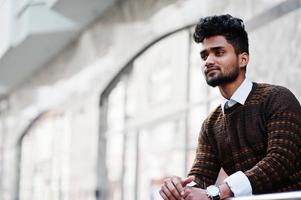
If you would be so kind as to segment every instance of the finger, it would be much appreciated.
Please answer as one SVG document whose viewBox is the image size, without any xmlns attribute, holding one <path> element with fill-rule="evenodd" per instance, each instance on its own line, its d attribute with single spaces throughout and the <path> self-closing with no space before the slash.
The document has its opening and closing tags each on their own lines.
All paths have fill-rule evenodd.
<svg viewBox="0 0 301 200">
<path fill-rule="evenodd" d="M 166 186 L 167 186 L 169 190 L 173 195 L 175 198 L 179 200 L 181 197 L 181 191 L 184 189 L 182 188 L 181 190 L 181 187 L 179 192 L 175 184 L 178 183 L 181 185 L 179 180 L 171 179 L 171 182 L 168 182 Z M 177 183 L 174 183 L 175 182 Z"/>
<path fill-rule="evenodd" d="M 167 197 L 168 200 L 178 200 L 166 186 L 163 186 L 161 190 L 162 190 Z"/>
<path fill-rule="evenodd" d="M 187 184 L 188 184 L 195 180 L 195 176 L 190 176 L 188 177 L 181 181 L 183 182 L 181 183 L 184 188 Z"/>
<path fill-rule="evenodd" d="M 184 190 L 184 189 L 181 183 L 182 182 L 180 178 L 175 178 L 177 177 L 171 179 L 171 180 L 173 184 L 177 191 L 178 196 L 180 199 L 181 194 Z"/>
<path fill-rule="evenodd" d="M 168 200 L 168 198 L 162 190 L 160 190 L 159 193 L 161 197 L 165 200 Z"/>
<path fill-rule="evenodd" d="M 171 179 L 173 178 L 168 178 L 164 180 L 164 184 L 162 185 L 161 189 L 164 193 L 167 196 L 168 200 L 177 200 L 177 199 L 173 194 L 173 187 L 174 189 Z"/>
<path fill-rule="evenodd" d="M 191 192 L 192 191 L 190 187 L 186 187 L 183 192 L 182 198 L 183 197 L 185 200 Z"/>
</svg>

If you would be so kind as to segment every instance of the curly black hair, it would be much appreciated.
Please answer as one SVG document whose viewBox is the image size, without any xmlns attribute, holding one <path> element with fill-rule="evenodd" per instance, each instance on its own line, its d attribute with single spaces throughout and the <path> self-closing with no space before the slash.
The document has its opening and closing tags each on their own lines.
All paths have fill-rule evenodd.
<svg viewBox="0 0 301 200">
<path fill-rule="evenodd" d="M 193 37 L 196 43 L 202 43 L 204 39 L 213 36 L 221 35 L 225 37 L 228 42 L 234 47 L 236 54 L 239 54 L 245 52 L 249 54 L 248 36 L 244 26 L 243 20 L 232 16 L 228 14 L 223 15 L 217 15 L 205 17 L 200 19 L 199 23 L 196 25 L 195 30 Z"/>
</svg>

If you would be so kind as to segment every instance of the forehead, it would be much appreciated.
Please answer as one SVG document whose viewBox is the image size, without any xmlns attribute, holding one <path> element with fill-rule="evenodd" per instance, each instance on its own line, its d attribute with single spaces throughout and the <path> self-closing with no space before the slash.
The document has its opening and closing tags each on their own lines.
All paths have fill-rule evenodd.
<svg viewBox="0 0 301 200">
<path fill-rule="evenodd" d="M 227 42 L 226 38 L 224 36 L 220 36 L 221 35 L 217 36 L 212 36 L 204 39 L 201 46 L 201 51 L 206 50 L 210 50 L 211 48 L 220 47 L 233 49 L 233 48 L 231 44 Z"/>
</svg>

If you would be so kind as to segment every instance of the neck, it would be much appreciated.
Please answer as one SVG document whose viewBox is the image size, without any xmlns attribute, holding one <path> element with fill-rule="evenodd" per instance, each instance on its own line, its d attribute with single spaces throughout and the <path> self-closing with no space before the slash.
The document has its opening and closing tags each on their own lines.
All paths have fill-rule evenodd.
<svg viewBox="0 0 301 200">
<path fill-rule="evenodd" d="M 242 83 L 245 79 L 245 76 L 241 76 L 241 77 L 239 76 L 236 80 L 230 83 L 224 84 L 219 86 L 219 89 L 222 96 L 227 99 L 230 99 L 231 97 L 237 89 Z"/>
</svg>

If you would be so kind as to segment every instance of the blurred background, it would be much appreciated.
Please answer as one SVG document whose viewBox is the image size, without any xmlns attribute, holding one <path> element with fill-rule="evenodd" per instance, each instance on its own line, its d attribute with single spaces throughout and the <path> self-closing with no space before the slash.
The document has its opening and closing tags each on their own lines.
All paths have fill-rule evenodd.
<svg viewBox="0 0 301 200">
<path fill-rule="evenodd" d="M 202 122 L 207 115 L 220 101 L 218 90 L 208 87 L 204 81 L 200 65 L 199 48 L 192 40 L 193 26 L 202 16 L 227 13 L 242 18 L 245 22 L 249 37 L 251 62 L 248 66 L 247 75 L 252 81 L 272 83 L 288 87 L 301 101 L 301 0 L 101 0 L 0 0 L 0 199 L 9 200 L 159 200 L 158 190 L 164 178 L 172 175 L 185 176 L 192 164 L 198 135 Z"/>
</svg>

